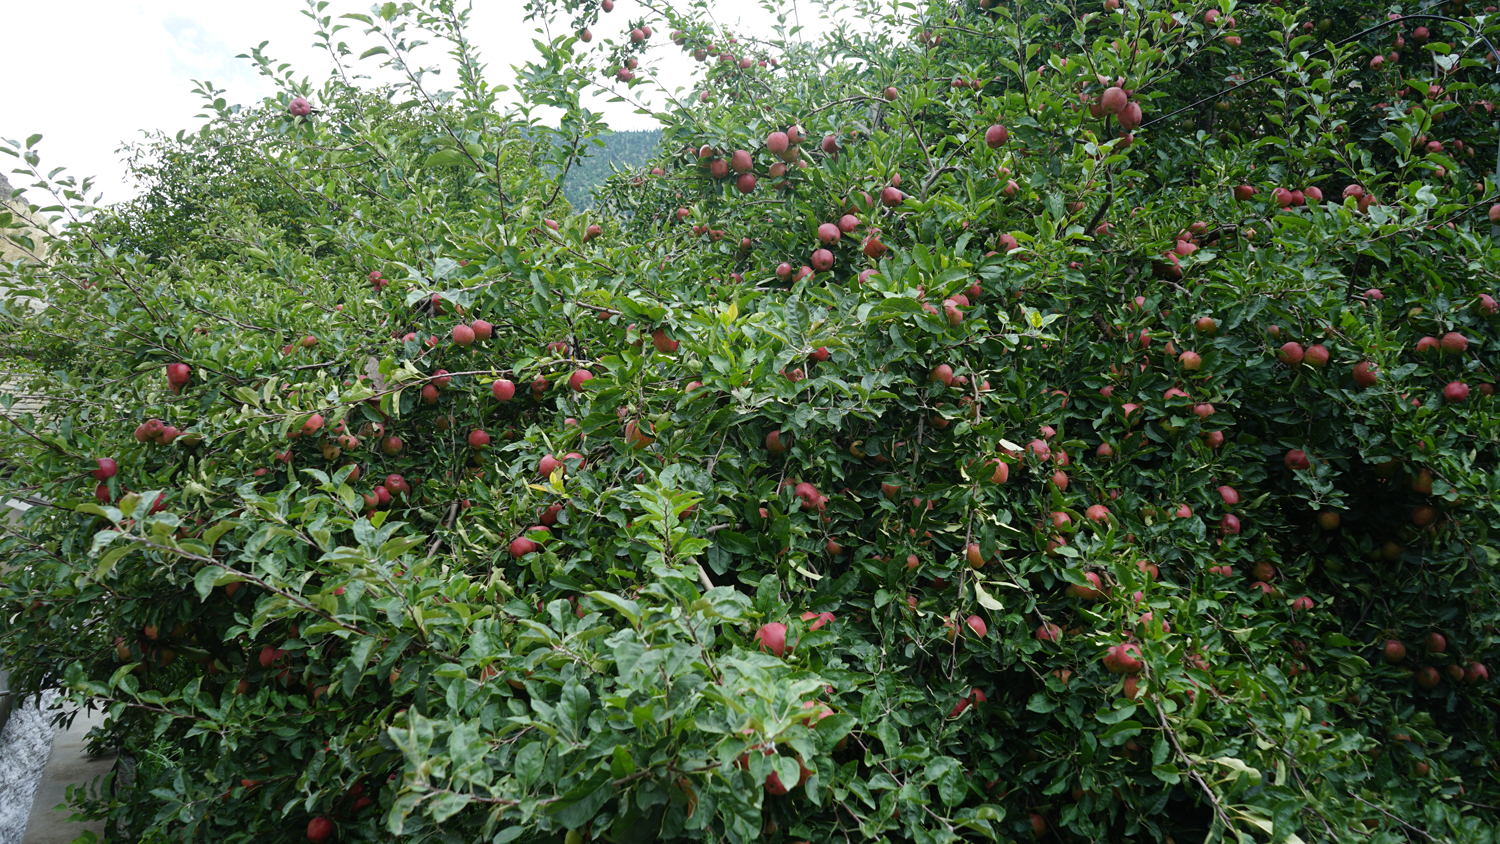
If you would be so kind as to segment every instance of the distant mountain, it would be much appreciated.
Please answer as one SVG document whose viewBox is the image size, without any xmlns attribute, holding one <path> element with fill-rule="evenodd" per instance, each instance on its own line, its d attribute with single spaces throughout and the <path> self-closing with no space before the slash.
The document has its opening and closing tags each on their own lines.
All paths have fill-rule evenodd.
<svg viewBox="0 0 1500 844">
<path fill-rule="evenodd" d="M 590 146 L 592 153 L 572 167 L 564 180 L 563 195 L 577 211 L 592 208 L 594 190 L 616 171 L 633 169 L 643 166 L 655 154 L 660 138 L 660 130 L 640 130 L 636 131 L 619 131 L 603 138 L 604 144 L 602 148 Z"/>
</svg>

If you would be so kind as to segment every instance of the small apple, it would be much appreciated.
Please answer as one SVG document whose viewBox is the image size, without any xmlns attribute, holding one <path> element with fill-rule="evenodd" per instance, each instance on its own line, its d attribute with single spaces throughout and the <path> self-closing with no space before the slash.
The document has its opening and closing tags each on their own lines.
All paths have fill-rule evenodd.
<svg viewBox="0 0 1500 844">
<path fill-rule="evenodd" d="M 987 626 L 984 620 L 980 617 L 976 615 L 971 615 L 964 622 L 973 635 L 979 638 L 984 638 L 987 634 Z"/>
<path fill-rule="evenodd" d="M 309 820 L 306 831 L 306 837 L 314 844 L 323 844 L 333 837 L 335 830 L 334 823 L 328 818 L 320 816 Z"/>
<path fill-rule="evenodd" d="M 781 433 L 779 428 L 768 433 L 765 438 L 765 443 L 767 450 L 774 454 L 779 455 L 784 453 L 787 449 L 787 445 L 781 438 Z"/>
<path fill-rule="evenodd" d="M 1402 662 L 1406 658 L 1407 650 L 1404 644 L 1398 640 L 1390 639 L 1383 642 L 1381 653 L 1382 658 L 1388 663 L 1395 664 Z"/>
<path fill-rule="evenodd" d="M 830 612 L 817 613 L 809 611 L 802 614 L 801 620 L 811 622 L 808 627 L 809 631 L 816 631 L 836 620 L 836 616 Z"/>
<path fill-rule="evenodd" d="M 1091 586 L 1083 586 L 1076 584 L 1070 584 L 1065 591 L 1067 595 L 1089 601 L 1098 601 L 1103 595 L 1101 588 L 1102 580 L 1096 572 L 1085 572 L 1084 577 Z"/>
<path fill-rule="evenodd" d="M 1104 90 L 1099 99 L 1100 110 L 1106 115 L 1119 115 L 1127 105 L 1128 97 L 1124 89 L 1118 86 L 1111 86 Z"/>
<path fill-rule="evenodd" d="M 186 364 L 178 362 L 167 364 L 166 371 L 166 376 L 170 387 L 174 394 L 179 394 L 181 389 L 189 384 L 191 380 L 191 368 Z"/>
<path fill-rule="evenodd" d="M 671 338 L 667 333 L 666 328 L 660 327 L 653 331 L 651 335 L 653 346 L 657 351 L 668 354 L 674 353 L 680 345 L 680 341 Z"/>
<path fill-rule="evenodd" d="M 780 622 L 770 622 L 758 629 L 753 638 L 761 650 L 769 651 L 778 657 L 783 657 L 786 650 L 786 638 L 787 628 L 785 624 Z"/>
</svg>

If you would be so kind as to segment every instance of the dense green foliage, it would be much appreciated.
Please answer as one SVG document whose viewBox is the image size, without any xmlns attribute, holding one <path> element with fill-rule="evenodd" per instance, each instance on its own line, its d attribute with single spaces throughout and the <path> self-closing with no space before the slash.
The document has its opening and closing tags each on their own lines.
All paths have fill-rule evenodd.
<svg viewBox="0 0 1500 844">
<path fill-rule="evenodd" d="M 557 36 L 522 74 L 523 109 L 503 112 L 450 0 L 315 20 L 333 55 L 349 58 L 340 25 L 376 41 L 409 83 L 374 93 L 335 79 L 247 109 L 217 101 L 205 129 L 159 144 L 143 201 L 70 226 L 53 266 L 16 268 L 11 285 L 48 305 L 5 311 L 10 334 L 43 350 L 49 414 L 7 419 L 8 494 L 39 502 L 0 547 L 19 569 L 0 587 L 0 652 L 24 689 L 57 684 L 111 713 L 101 739 L 142 759 L 136 788 L 86 805 L 148 841 L 915 841 L 1494 841 L 1497 834 L 1496 583 L 1500 568 L 1500 423 L 1494 413 L 1497 246 L 1489 236 L 1492 64 L 1462 25 L 1408 19 L 1327 51 L 1322 46 L 1389 11 L 1372 3 L 1215 7 L 1127 0 L 1090 7 L 858 6 L 829 38 L 758 37 L 717 30 L 706 1 L 654 6 L 652 21 L 613 21 L 593 0 L 533 1 L 528 11 L 596 39 Z M 665 112 L 655 174 L 610 177 L 597 212 L 570 215 L 557 180 L 602 130 L 577 93 L 603 79 L 629 99 L 660 49 L 687 49 L 706 61 L 694 93 Z M 446 44 L 460 73 L 454 92 L 432 92 L 409 50 L 418 40 Z M 80 201 L 16 144 L 29 195 Z M 527 117 L 542 106 L 563 110 L 554 130 Z M 1271 70 L 1254 88 L 1208 96 Z"/>
</svg>

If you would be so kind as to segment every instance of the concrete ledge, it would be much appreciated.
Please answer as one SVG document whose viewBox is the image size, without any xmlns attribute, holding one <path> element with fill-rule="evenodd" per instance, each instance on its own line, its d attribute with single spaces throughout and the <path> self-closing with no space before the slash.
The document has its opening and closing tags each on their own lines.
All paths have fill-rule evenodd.
<svg viewBox="0 0 1500 844">
<path fill-rule="evenodd" d="M 88 830 L 103 838 L 104 822 L 68 822 L 71 810 L 57 808 L 66 801 L 66 788 L 71 785 L 90 785 L 110 771 L 116 758 L 114 753 L 96 756 L 88 755 L 85 737 L 90 730 L 104 722 L 104 713 L 81 711 L 67 730 L 57 730 L 51 742 L 50 754 L 32 800 L 21 844 L 68 844 Z"/>
</svg>

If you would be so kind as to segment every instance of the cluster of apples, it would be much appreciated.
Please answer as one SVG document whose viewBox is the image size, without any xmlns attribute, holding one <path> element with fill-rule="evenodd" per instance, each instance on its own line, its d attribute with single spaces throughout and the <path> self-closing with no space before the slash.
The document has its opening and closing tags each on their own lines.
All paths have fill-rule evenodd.
<svg viewBox="0 0 1500 844">
<path fill-rule="evenodd" d="M 1440 338 L 1425 336 L 1419 339 L 1414 349 L 1419 356 L 1428 357 L 1436 354 L 1449 355 L 1456 357 L 1464 355 L 1469 346 L 1469 340 L 1461 332 L 1447 332 Z M 1457 379 L 1445 385 L 1443 389 L 1444 400 L 1451 404 L 1462 403 L 1468 399 L 1470 392 L 1469 386 L 1463 380 Z M 1480 385 L 1480 390 L 1483 395 L 1493 395 L 1494 387 L 1492 383 L 1487 382 Z"/>
<path fill-rule="evenodd" d="M 691 36 L 681 31 L 673 31 L 670 40 L 685 52 L 689 52 L 696 61 L 705 62 L 715 58 L 720 65 L 731 65 L 743 71 L 757 66 L 762 68 L 779 66 L 779 62 L 775 57 L 757 59 L 750 56 L 736 56 L 733 51 L 739 48 L 738 38 L 727 36 L 727 45 L 720 46 L 711 41 Z"/>
<path fill-rule="evenodd" d="M 1445 675 L 1450 682 L 1471 684 L 1488 681 L 1488 670 L 1484 664 L 1476 661 L 1461 664 L 1455 661 L 1446 665 L 1441 671 L 1434 665 L 1420 666 L 1412 672 L 1412 676 L 1419 686 L 1428 689 L 1435 688 Z M 1390 665 L 1401 665 L 1408 657 L 1408 647 L 1398 639 L 1387 639 L 1380 646 L 1380 657 Z M 1434 630 L 1428 634 L 1423 643 L 1425 651 L 1431 656 L 1446 654 L 1447 648 L 1447 638 Z"/>
</svg>

